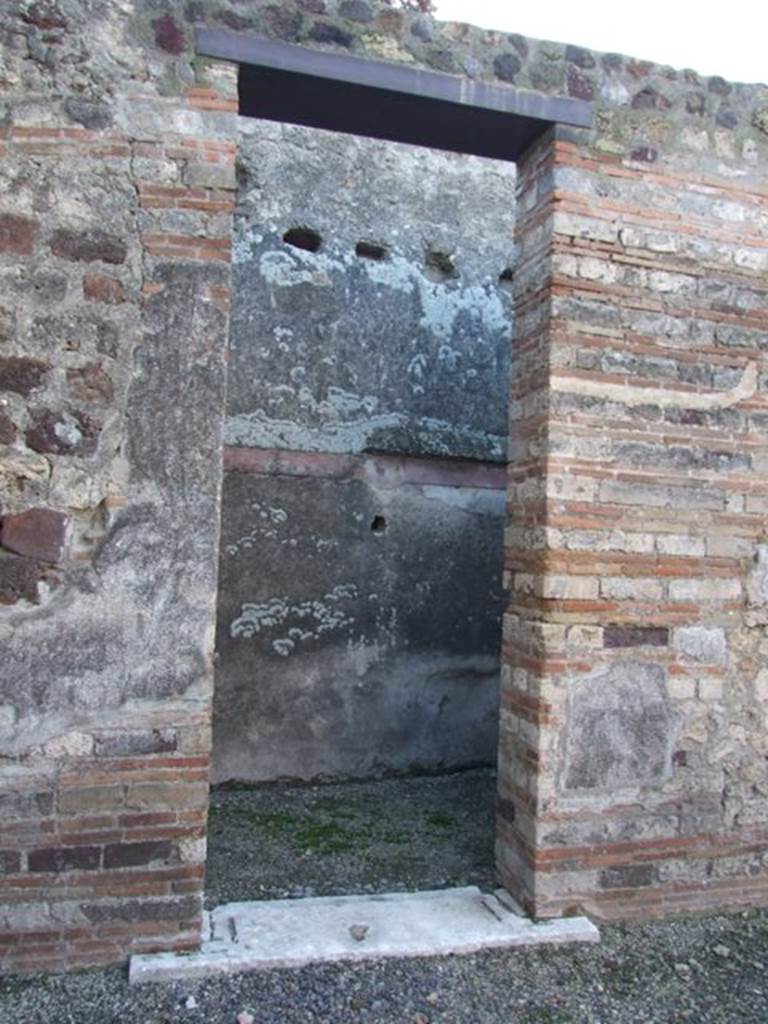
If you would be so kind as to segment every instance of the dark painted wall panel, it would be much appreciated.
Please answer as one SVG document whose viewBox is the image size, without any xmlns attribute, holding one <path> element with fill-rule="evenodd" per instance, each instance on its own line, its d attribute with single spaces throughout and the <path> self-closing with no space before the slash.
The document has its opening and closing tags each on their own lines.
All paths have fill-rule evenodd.
<svg viewBox="0 0 768 1024">
<path fill-rule="evenodd" d="M 380 771 L 433 769 L 487 761 L 494 751 L 496 730 L 504 492 L 432 486 L 381 490 L 368 482 L 226 474 L 218 635 L 215 772 L 217 779 L 311 778 L 322 774 L 360 776 Z"/>
</svg>

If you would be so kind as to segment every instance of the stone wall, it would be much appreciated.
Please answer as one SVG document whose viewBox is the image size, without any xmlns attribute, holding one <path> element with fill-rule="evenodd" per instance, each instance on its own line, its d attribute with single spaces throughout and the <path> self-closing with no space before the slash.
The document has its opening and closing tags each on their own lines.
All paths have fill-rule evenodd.
<svg viewBox="0 0 768 1024">
<path fill-rule="evenodd" d="M 213 640 L 235 144 L 234 71 L 226 67 L 175 96 L 162 95 L 167 59 L 153 46 L 143 49 L 131 5 L 38 2 L 4 4 L 0 168 L 0 390 L 2 529 L 0 536 L 0 744 L 0 962 L 5 971 L 120 960 L 131 949 L 191 947 L 199 935 L 205 848 Z"/>
<path fill-rule="evenodd" d="M 233 68 L 204 62 L 193 53 L 193 21 L 252 29 L 270 37 L 595 100 L 594 129 L 580 134 L 555 132 L 524 158 L 520 176 L 512 419 L 508 613 L 500 758 L 499 866 L 504 881 L 540 915 L 583 907 L 605 917 L 765 902 L 765 726 L 765 389 L 768 91 L 633 60 L 413 17 L 364 2 L 130 2 L 108 5 L 92 0 L 10 0 L 1 13 L 0 349 L 2 492 L 0 726 L 1 732 L 0 953 L 4 970 L 118 961 L 132 949 L 191 947 L 199 932 L 207 793 L 220 462 L 236 128 Z"/>
<path fill-rule="evenodd" d="M 518 226 L 521 254 L 516 273 L 517 327 L 512 423 L 513 442 L 507 555 L 512 597 L 505 627 L 505 674 L 500 761 L 503 766 L 498 839 L 501 875 L 537 914 L 560 914 L 579 906 L 600 917 L 630 917 L 766 901 L 767 882 L 765 631 L 766 383 L 764 360 L 768 306 L 768 210 L 765 172 L 701 156 L 698 169 L 676 163 L 673 153 L 649 169 L 642 160 L 607 155 L 591 140 L 556 131 L 521 164 Z"/>
<path fill-rule="evenodd" d="M 434 769 L 493 762 L 496 756 L 506 440 L 512 297 L 507 275 L 513 259 L 515 165 L 244 118 L 241 122 L 239 197 L 235 223 L 232 318 L 223 510 L 214 725 L 214 779 L 266 780 Z"/>
</svg>

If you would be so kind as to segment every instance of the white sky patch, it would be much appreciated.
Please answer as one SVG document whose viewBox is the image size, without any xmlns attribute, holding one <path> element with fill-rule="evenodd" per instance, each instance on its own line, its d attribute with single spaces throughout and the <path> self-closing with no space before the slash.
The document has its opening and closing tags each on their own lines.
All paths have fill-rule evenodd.
<svg viewBox="0 0 768 1024">
<path fill-rule="evenodd" d="M 733 82 L 768 82 L 768 4 L 763 0 L 731 0 L 726 4 L 707 3 L 702 0 L 646 0 L 642 3 L 630 4 L 623 0 L 556 0 L 535 4 L 511 3 L 507 0 L 436 0 L 438 20 L 463 21 L 483 27 L 518 33 L 528 37 L 570 43 L 605 52 L 616 52 L 680 69 L 691 68 L 704 75 L 719 75 Z"/>
</svg>

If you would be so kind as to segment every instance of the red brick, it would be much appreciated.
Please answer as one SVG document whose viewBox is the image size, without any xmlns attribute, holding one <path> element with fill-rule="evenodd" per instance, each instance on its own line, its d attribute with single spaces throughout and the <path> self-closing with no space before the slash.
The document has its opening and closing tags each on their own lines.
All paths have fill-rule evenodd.
<svg viewBox="0 0 768 1024">
<path fill-rule="evenodd" d="M 67 514 L 44 508 L 34 508 L 25 512 L 3 517 L 0 527 L 0 544 L 15 553 L 46 562 L 56 563 L 62 560 L 69 521 Z"/>
<path fill-rule="evenodd" d="M 28 855 L 28 863 L 29 871 L 35 873 L 60 873 L 75 870 L 95 870 L 100 866 L 101 858 L 101 848 L 97 846 L 54 847 L 32 850 Z"/>
<path fill-rule="evenodd" d="M 58 841 L 63 845 L 82 846 L 89 844 L 103 844 L 122 840 L 123 836 L 122 830 L 118 829 L 95 829 L 88 831 L 68 832 L 63 827 L 58 836 Z"/>
</svg>

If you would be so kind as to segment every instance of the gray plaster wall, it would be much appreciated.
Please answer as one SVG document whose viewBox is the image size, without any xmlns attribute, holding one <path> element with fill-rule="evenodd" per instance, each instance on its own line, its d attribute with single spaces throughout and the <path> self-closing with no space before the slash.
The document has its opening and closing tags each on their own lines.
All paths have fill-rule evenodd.
<svg viewBox="0 0 768 1024">
<path fill-rule="evenodd" d="M 455 767 L 493 761 L 496 747 L 504 509 L 503 467 L 506 457 L 511 324 L 509 274 L 513 263 L 514 169 L 512 165 L 305 128 L 241 119 L 226 442 L 230 448 L 268 450 L 274 454 L 271 469 L 245 472 L 247 459 L 226 475 L 223 508 L 214 735 L 214 777 L 219 780 L 336 777 Z M 289 243 L 284 235 L 299 230 L 315 252 Z M 313 473 L 303 476 L 300 453 L 309 453 Z M 280 451 L 290 454 L 290 473 L 280 462 Z M 477 483 L 477 465 L 492 472 Z"/>
<path fill-rule="evenodd" d="M 230 359 L 231 375 L 225 443 L 315 451 L 355 452 L 374 451 L 505 461 L 511 296 L 499 276 L 513 264 L 514 165 L 338 134 L 241 118 L 240 189 L 234 248 L 234 296 Z M 285 232 L 300 227 L 319 234 L 320 250 L 312 253 L 283 242 Z M 359 242 L 382 247 L 385 257 L 378 260 L 355 255 Z"/>
</svg>

